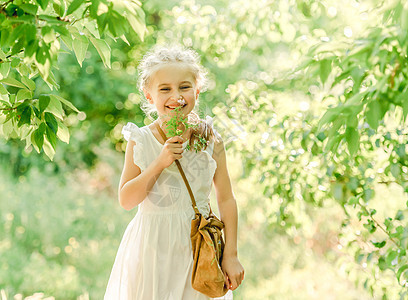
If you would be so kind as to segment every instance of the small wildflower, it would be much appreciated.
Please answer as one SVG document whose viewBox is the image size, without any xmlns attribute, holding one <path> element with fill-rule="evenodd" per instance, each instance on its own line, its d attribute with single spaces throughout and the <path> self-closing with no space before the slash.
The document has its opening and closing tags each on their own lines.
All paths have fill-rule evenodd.
<svg viewBox="0 0 408 300">
<path fill-rule="evenodd" d="M 181 136 L 188 128 L 195 128 L 199 125 L 191 124 L 187 122 L 188 117 L 183 117 L 181 110 L 182 107 L 185 103 L 185 99 L 181 98 L 177 100 L 180 105 L 174 109 L 175 113 L 167 122 L 166 130 L 169 137 L 177 136 Z M 199 139 L 195 141 L 193 146 L 196 153 L 202 150 L 207 144 L 208 146 L 208 141 L 200 134 L 194 134 Z M 178 129 L 180 124 L 185 124 L 185 131 Z M 188 143 L 185 148 L 187 150 L 192 149 Z"/>
<path fill-rule="evenodd" d="M 184 99 L 185 98 L 180 98 L 176 101 L 182 106 L 186 104 L 186 103 Z"/>
</svg>

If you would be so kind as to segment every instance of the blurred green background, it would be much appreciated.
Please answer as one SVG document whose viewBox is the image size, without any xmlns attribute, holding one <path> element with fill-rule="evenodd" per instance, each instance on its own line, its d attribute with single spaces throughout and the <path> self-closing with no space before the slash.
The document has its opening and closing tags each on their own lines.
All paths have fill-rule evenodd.
<svg viewBox="0 0 408 300">
<path fill-rule="evenodd" d="M 406 238 L 407 165 L 406 98 L 406 66 L 408 8 L 397 1 L 282 0 L 278 1 L 151 1 L 141 3 L 146 15 L 147 34 L 142 42 L 136 35 L 129 42 L 109 40 L 112 62 L 110 70 L 105 67 L 97 51 L 89 47 L 81 68 L 73 51 L 58 54 L 58 70 L 52 71 L 60 87 L 57 94 L 70 101 L 80 110 L 79 114 L 67 108 L 64 122 L 70 130 L 70 144 L 58 142 L 53 161 L 18 138 L 0 139 L 0 299 L 102 299 L 118 247 L 125 229 L 137 210 L 126 211 L 119 206 L 117 192 L 126 145 L 121 133 L 122 126 L 130 121 L 142 127 L 150 123 L 139 107 L 141 96 L 136 87 L 138 62 L 146 51 L 156 43 L 177 42 L 195 49 L 202 56 L 202 63 L 209 72 L 210 85 L 207 91 L 200 94 L 199 114 L 214 116 L 214 125 L 224 138 L 227 150 L 228 166 L 239 208 L 238 255 L 245 269 L 245 280 L 234 293 L 234 299 L 405 299 L 407 277 Z M 365 115 L 350 110 L 347 127 L 326 128 L 323 133 L 316 129 L 318 121 L 331 108 L 363 93 L 367 87 L 374 87 L 372 99 L 391 103 L 385 109 L 383 104 L 370 104 Z M 51 92 L 49 87 L 38 76 L 35 81 L 39 93 Z M 211 196 L 212 206 L 217 214 L 214 190 Z M 326 143 L 328 135 L 334 142 Z M 390 81 L 380 84 L 383 77 Z M 334 139 L 342 136 L 346 142 Z M 359 206 L 357 197 L 364 203 Z"/>
</svg>

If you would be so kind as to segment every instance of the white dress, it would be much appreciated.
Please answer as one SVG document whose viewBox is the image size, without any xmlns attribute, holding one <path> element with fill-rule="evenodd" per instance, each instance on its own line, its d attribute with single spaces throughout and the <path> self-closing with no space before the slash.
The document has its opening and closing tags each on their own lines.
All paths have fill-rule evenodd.
<svg viewBox="0 0 408 300">
<path fill-rule="evenodd" d="M 193 263 L 192 250 L 190 237 L 191 221 L 195 217 L 188 191 L 174 161 L 169 167 L 163 170 L 151 190 L 143 201 L 138 205 L 136 214 L 127 227 L 121 240 L 106 289 L 104 300 L 204 300 L 213 299 L 195 290 L 191 287 L 191 278 Z M 187 178 L 196 200 L 198 208 L 206 218 L 209 213 L 209 195 L 211 191 L 213 177 L 218 164 L 212 157 L 214 144 L 212 141 L 206 150 L 197 152 L 184 150 L 183 157 L 179 160 Z M 137 143 L 134 147 L 134 162 L 143 172 L 160 153 L 163 146 L 156 138 L 148 126 L 139 127 L 133 123 L 129 122 L 121 129 L 126 141 L 133 140 Z M 224 297 L 214 299 L 234 299 L 230 289 Z M 212 117 L 206 116 L 207 122 L 212 123 Z M 188 140 L 182 146 L 187 146 Z"/>
</svg>

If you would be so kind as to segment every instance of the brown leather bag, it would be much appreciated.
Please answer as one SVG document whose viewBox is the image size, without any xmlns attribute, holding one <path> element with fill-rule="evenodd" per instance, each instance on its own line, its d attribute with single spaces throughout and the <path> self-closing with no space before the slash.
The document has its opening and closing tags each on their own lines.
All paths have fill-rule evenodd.
<svg viewBox="0 0 408 300">
<path fill-rule="evenodd" d="M 222 257 L 225 244 L 222 234 L 222 230 L 225 224 L 213 214 L 210 206 L 210 215 L 206 219 L 198 210 L 195 199 L 187 179 L 179 161 L 175 160 L 177 166 L 185 183 L 191 198 L 193 208 L 195 212 L 195 217 L 191 222 L 191 232 L 190 236 L 192 244 L 193 256 L 193 269 L 191 281 L 194 289 L 212 298 L 224 296 L 228 292 L 228 288 L 225 283 L 224 276 L 221 266 Z M 158 124 L 156 123 L 157 129 L 165 141 L 168 139 Z"/>
</svg>

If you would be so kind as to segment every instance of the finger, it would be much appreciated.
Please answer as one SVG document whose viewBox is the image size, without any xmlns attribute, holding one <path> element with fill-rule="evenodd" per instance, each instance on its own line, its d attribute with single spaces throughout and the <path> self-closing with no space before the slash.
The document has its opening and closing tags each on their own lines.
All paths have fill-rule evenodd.
<svg viewBox="0 0 408 300">
<path fill-rule="evenodd" d="M 184 143 L 184 139 L 180 136 L 173 136 L 175 137 L 170 137 L 172 138 L 168 139 L 169 142 L 174 143 Z"/>
<path fill-rule="evenodd" d="M 232 284 L 230 279 L 229 278 L 228 276 L 228 286 L 227 284 L 228 289 L 232 289 Z"/>
<path fill-rule="evenodd" d="M 230 282 L 231 282 L 231 286 L 232 288 L 230 289 L 235 290 L 238 286 L 238 284 L 236 280 L 235 279 L 231 279 Z"/>
<path fill-rule="evenodd" d="M 184 150 L 181 144 L 173 144 L 169 146 L 170 151 L 175 154 L 181 154 L 185 151 Z"/>
<path fill-rule="evenodd" d="M 229 277 L 227 273 L 226 276 L 226 285 L 228 289 L 231 287 L 231 282 Z"/>
</svg>

